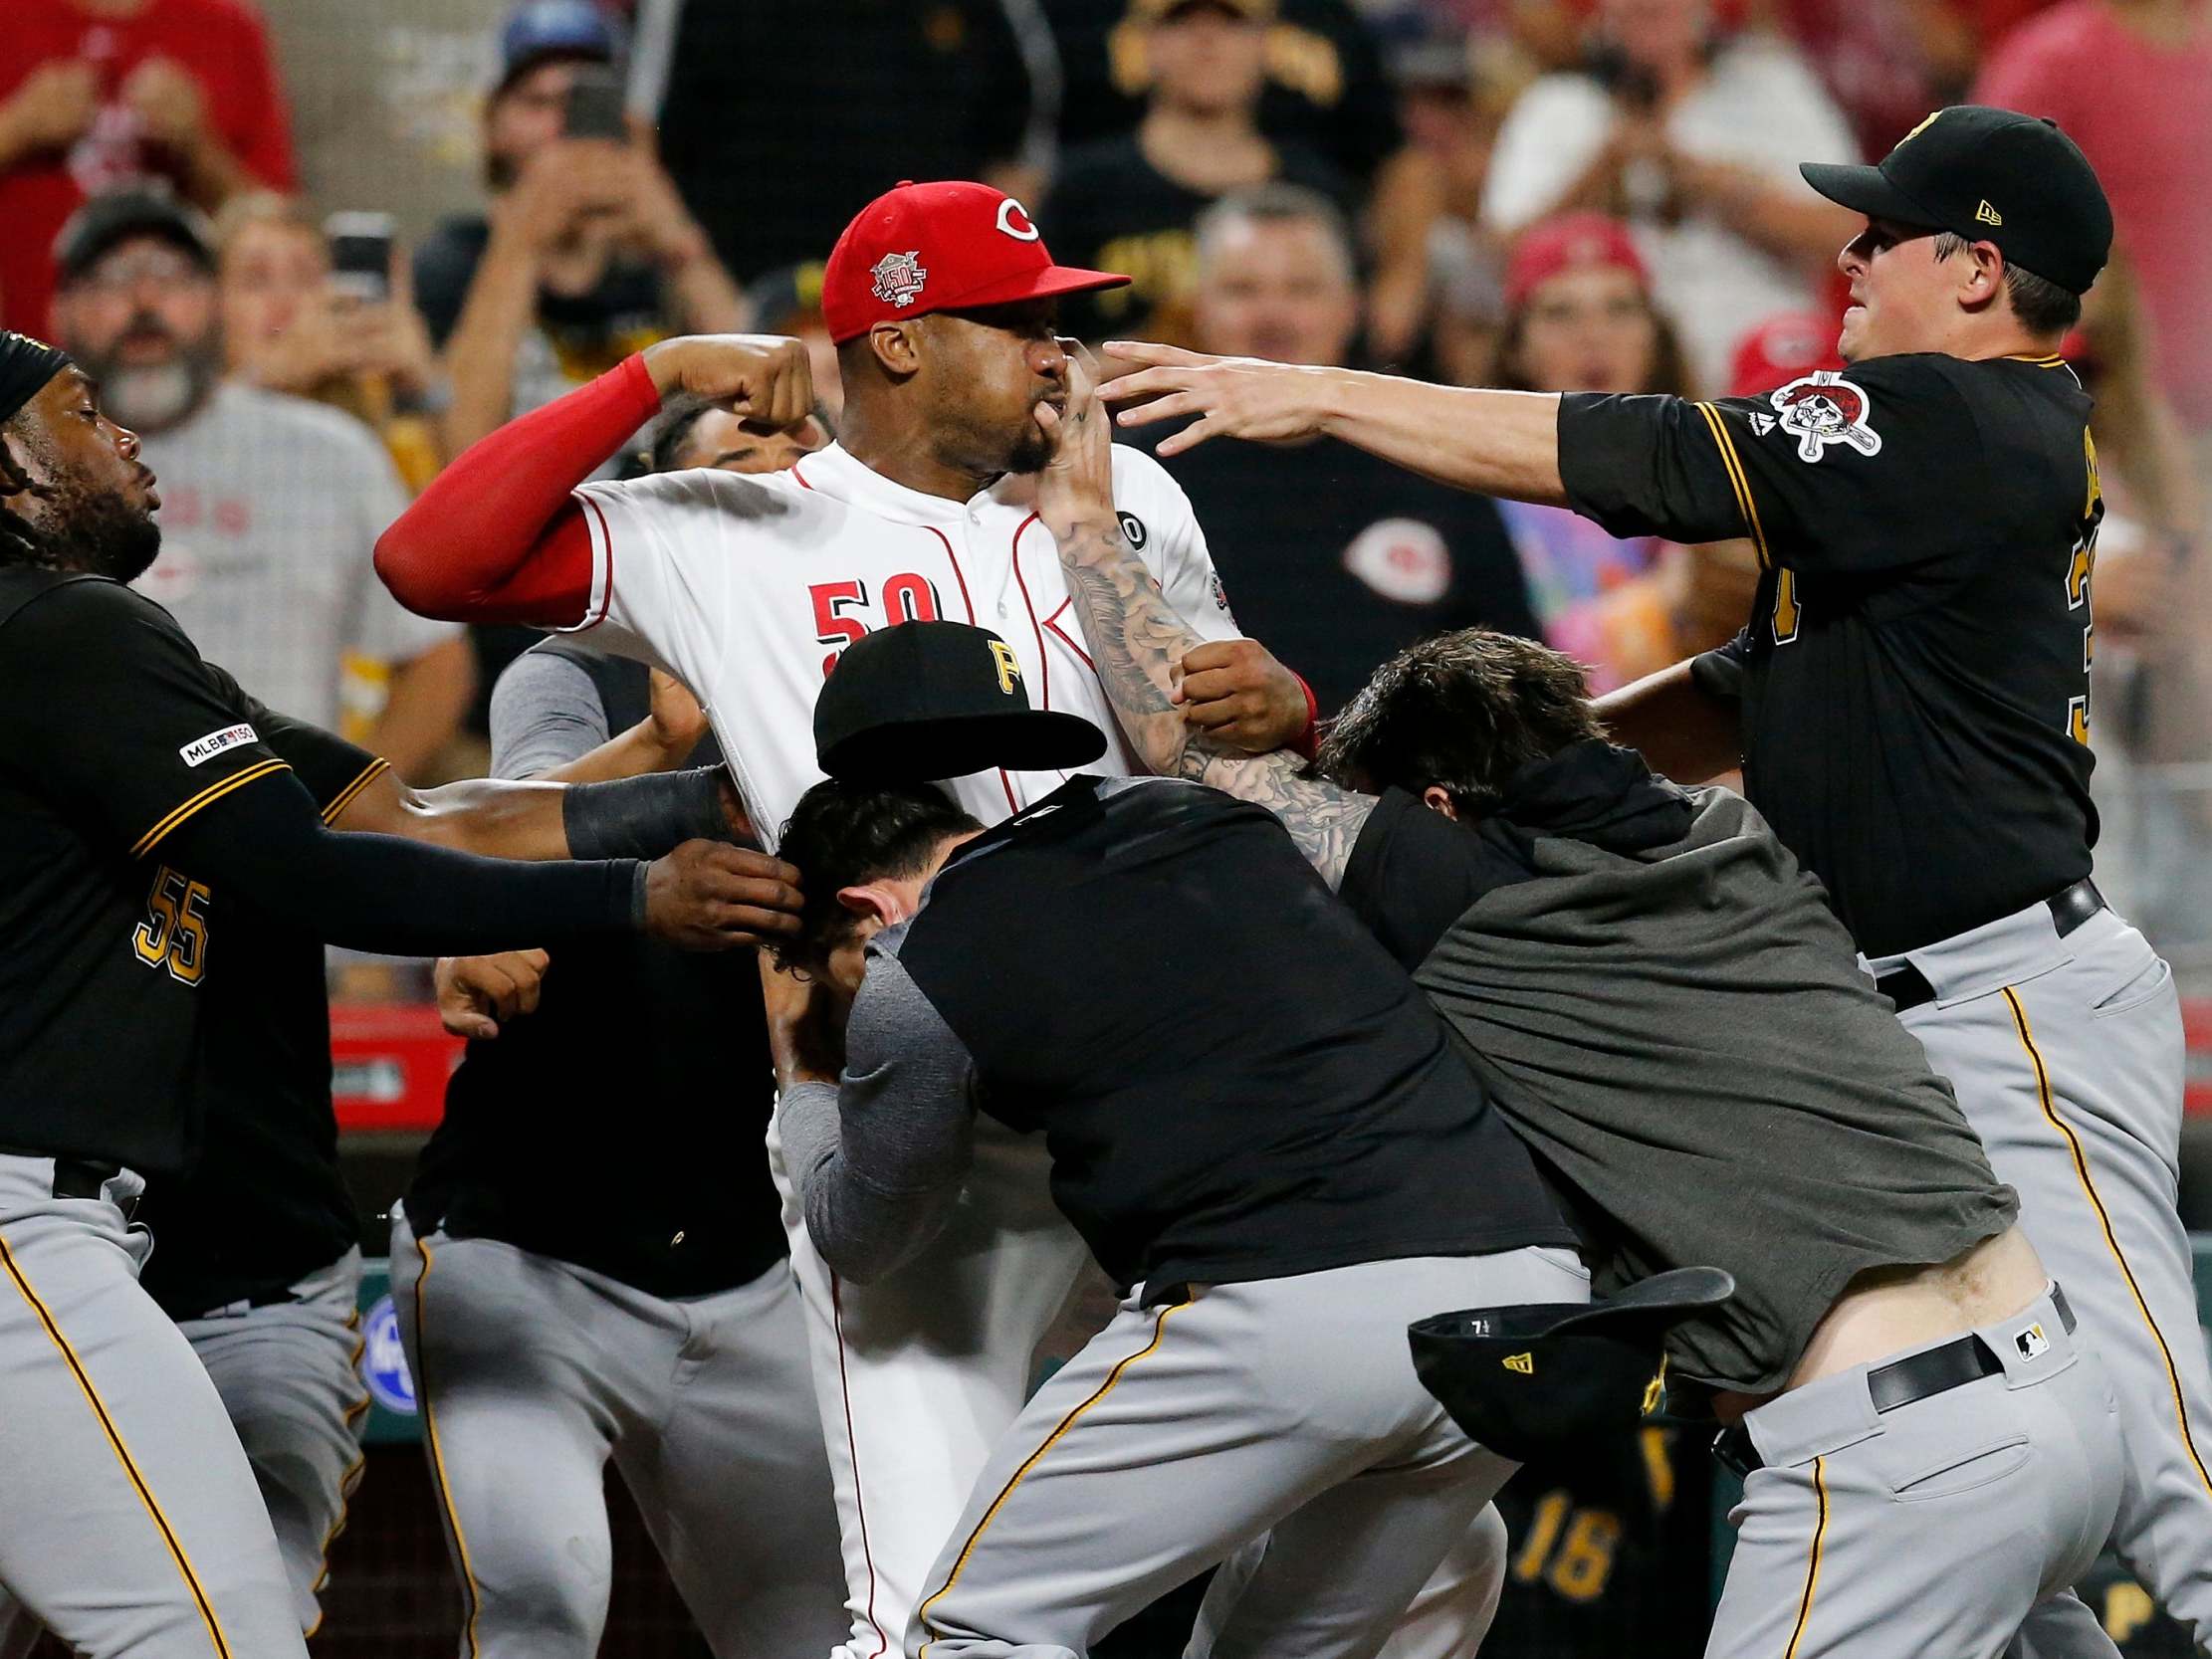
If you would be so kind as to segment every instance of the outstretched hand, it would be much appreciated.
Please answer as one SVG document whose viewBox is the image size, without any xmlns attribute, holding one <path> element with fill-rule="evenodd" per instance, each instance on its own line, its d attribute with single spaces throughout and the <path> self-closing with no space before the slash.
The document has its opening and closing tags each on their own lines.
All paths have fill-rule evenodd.
<svg viewBox="0 0 2212 1659">
<path fill-rule="evenodd" d="M 1096 395 L 1107 404 L 1132 403 L 1116 416 L 1119 426 L 1136 427 L 1193 415 L 1201 418 L 1162 439 L 1154 452 L 1164 458 L 1188 451 L 1213 437 L 1225 436 L 1269 443 L 1291 443 L 1320 434 L 1325 413 L 1321 394 L 1330 370 L 1242 357 L 1220 357 L 1157 343 L 1118 340 L 1105 343 L 1103 355 L 1128 369 L 1099 387 Z"/>
</svg>

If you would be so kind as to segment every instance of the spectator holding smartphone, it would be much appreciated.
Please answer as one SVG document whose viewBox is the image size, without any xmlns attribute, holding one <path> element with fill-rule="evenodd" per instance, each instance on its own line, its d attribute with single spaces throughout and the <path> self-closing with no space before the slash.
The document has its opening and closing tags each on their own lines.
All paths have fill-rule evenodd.
<svg viewBox="0 0 2212 1659">
<path fill-rule="evenodd" d="M 93 198 L 66 226 L 59 244 L 58 339 L 101 386 L 103 407 L 141 436 L 143 462 L 162 479 L 162 559 L 137 580 L 140 590 L 166 607 L 201 650 L 297 718 L 358 737 L 407 776 L 426 776 L 470 700 L 473 674 L 462 630 L 407 613 L 378 583 L 369 560 L 373 540 L 405 507 L 407 496 L 387 453 L 358 422 L 312 402 L 225 378 L 213 235 L 200 214 L 162 195 L 135 190 Z"/>
<path fill-rule="evenodd" d="M 1851 162 L 1860 158 L 1849 124 L 1802 57 L 1777 36 L 1715 32 L 1705 0 L 1599 0 L 1586 67 L 1540 78 L 1517 101 L 1498 133 L 1481 211 L 1487 226 L 1506 239 L 1563 212 L 1596 211 L 1624 218 L 1655 275 L 1658 300 L 1679 325 L 1695 392 L 1724 388 L 1733 347 L 1748 319 L 1813 307 L 1829 281 L 1836 252 L 1853 235 L 1853 217 L 1802 188 L 1799 161 Z"/>
<path fill-rule="evenodd" d="M 263 22 L 252 0 L 9 0 L 0 37 L 0 220 L 9 230 L 0 243 L 0 325 L 49 335 L 55 236 L 88 195 L 160 178 L 184 198 L 209 212 L 245 188 L 292 188 L 294 167 L 287 107 L 273 68 Z"/>
<path fill-rule="evenodd" d="M 259 191 L 232 201 L 216 222 L 218 288 L 227 374 L 255 385 L 329 404 L 360 418 L 383 440 L 410 491 L 420 491 L 444 460 L 437 417 L 451 399 L 426 328 L 412 304 L 409 265 L 386 236 L 387 268 L 366 290 L 334 279 L 331 242 L 296 201 Z"/>
<path fill-rule="evenodd" d="M 540 407 L 666 334 L 736 331 L 747 319 L 744 300 L 646 141 L 623 125 L 611 81 L 618 46 L 606 20 L 587 0 L 526 0 L 508 15 L 500 36 L 502 72 L 483 116 L 489 213 L 447 220 L 418 251 L 414 265 L 414 298 L 441 352 L 454 391 L 445 436 L 456 452 L 522 412 Z"/>
</svg>

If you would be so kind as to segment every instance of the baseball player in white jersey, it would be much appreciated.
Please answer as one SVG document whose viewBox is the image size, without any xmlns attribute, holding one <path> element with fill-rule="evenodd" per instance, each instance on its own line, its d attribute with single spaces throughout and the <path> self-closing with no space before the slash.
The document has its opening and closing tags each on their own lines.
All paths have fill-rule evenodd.
<svg viewBox="0 0 2212 1659">
<path fill-rule="evenodd" d="M 578 486 L 676 391 L 727 401 L 757 420 L 797 422 L 812 400 L 797 342 L 729 337 L 668 341 L 465 452 L 378 543 L 378 568 L 401 601 L 429 615 L 580 628 L 597 645 L 667 667 L 699 694 L 755 822 L 771 837 L 819 774 L 810 737 L 813 701 L 844 646 L 885 625 L 934 618 L 985 624 L 1002 635 L 1038 705 L 1116 727 L 1073 619 L 1053 542 L 1024 502 L 1025 480 L 1051 453 L 1036 409 L 1065 402 L 1067 358 L 1053 332 L 1053 297 L 1126 280 L 1054 265 L 1020 203 L 979 183 L 901 185 L 864 209 L 838 242 L 825 271 L 824 310 L 845 378 L 844 440 L 770 478 L 703 470 Z M 1084 1247 L 1050 1202 L 1040 1144 L 983 1127 L 959 1217 L 921 1258 L 865 1288 L 840 1283 L 813 1253 L 772 1137 L 843 1530 L 852 1630 L 840 1659 L 872 1659 L 897 1647 L 927 1574 L 991 1449 L 1025 1400 L 1035 1348 L 1076 1277 Z M 1237 636 L 1203 534 L 1180 488 L 1146 456 L 1116 449 L 1113 486 L 1124 528 L 1178 614 L 1217 649 Z M 1299 680 L 1251 645 L 1194 660 L 1190 717 L 1256 750 L 1291 744 L 1311 726 L 1312 701 Z M 1398 1651 L 1460 1651 L 1494 1603 L 1497 1528 L 1487 1516 L 1410 1614 Z M 1066 774 L 990 771 L 952 782 L 961 804 L 990 824 L 1059 787 Z M 1093 769 L 1127 775 L 1135 763 L 1118 745 Z"/>
</svg>

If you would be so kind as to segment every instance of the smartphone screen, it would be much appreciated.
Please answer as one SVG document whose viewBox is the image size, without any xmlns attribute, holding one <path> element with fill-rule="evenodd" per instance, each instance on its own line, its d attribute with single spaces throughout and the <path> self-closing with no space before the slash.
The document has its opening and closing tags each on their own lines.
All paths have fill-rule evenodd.
<svg viewBox="0 0 2212 1659">
<path fill-rule="evenodd" d="M 332 286 L 343 296 L 364 303 L 377 304 L 389 299 L 389 273 L 395 237 L 395 223 L 392 215 L 374 212 L 337 212 L 326 219 L 324 231 L 331 250 Z"/>
<path fill-rule="evenodd" d="M 577 66 L 565 104 L 564 133 L 567 137 L 624 140 L 629 136 L 625 115 L 625 88 L 621 77 L 609 67 L 589 64 Z"/>
</svg>

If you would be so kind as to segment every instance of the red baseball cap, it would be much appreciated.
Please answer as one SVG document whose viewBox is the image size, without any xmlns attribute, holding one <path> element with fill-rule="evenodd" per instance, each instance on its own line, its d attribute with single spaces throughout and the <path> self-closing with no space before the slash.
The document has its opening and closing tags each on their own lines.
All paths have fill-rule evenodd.
<svg viewBox="0 0 2212 1659">
<path fill-rule="evenodd" d="M 1739 340 L 1733 356 L 1728 395 L 1732 397 L 1760 397 L 1797 378 L 1822 369 L 1840 369 L 1847 365 L 1835 349 L 1840 324 L 1834 316 L 1810 311 L 1786 311 L 1765 318 Z"/>
<path fill-rule="evenodd" d="M 1645 289 L 1650 287 L 1648 272 L 1625 224 L 1598 212 L 1560 215 L 1531 227 L 1514 244 L 1506 274 L 1505 295 L 1508 308 L 1518 308 L 1539 285 L 1565 272 L 1591 266 L 1629 271 Z"/>
<path fill-rule="evenodd" d="M 839 237 L 823 270 L 821 311 L 833 342 L 840 343 L 863 334 L 875 323 L 955 309 L 971 309 L 1127 285 L 1129 276 L 1054 264 L 1036 227 L 1019 201 L 989 185 L 968 181 L 903 182 L 863 208 Z"/>
</svg>

